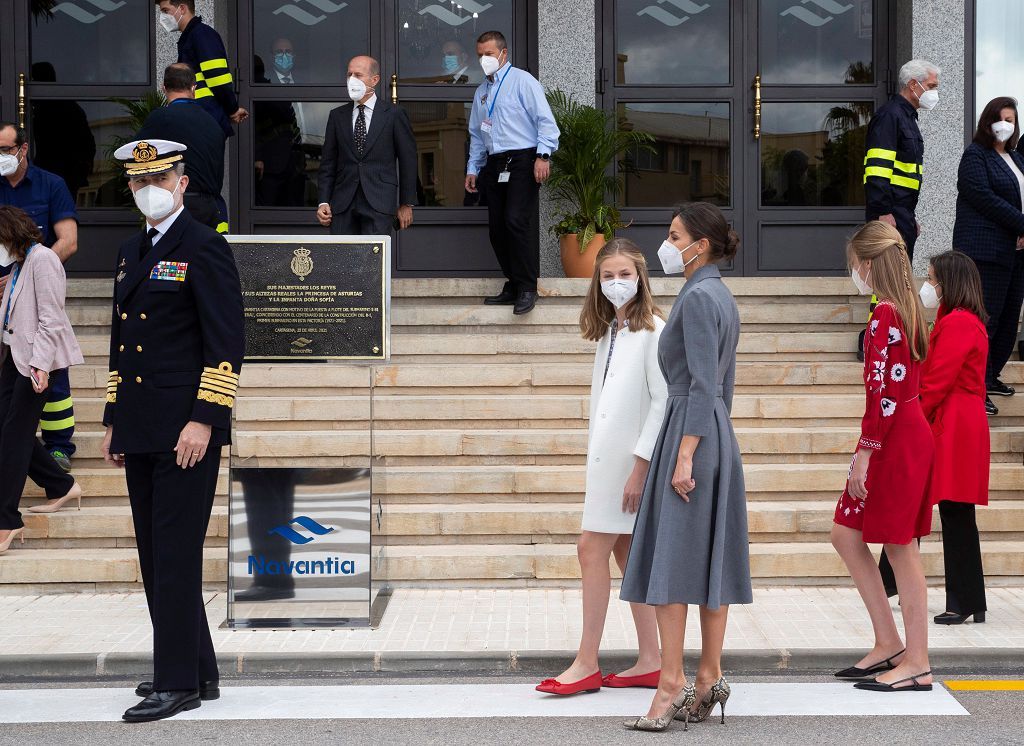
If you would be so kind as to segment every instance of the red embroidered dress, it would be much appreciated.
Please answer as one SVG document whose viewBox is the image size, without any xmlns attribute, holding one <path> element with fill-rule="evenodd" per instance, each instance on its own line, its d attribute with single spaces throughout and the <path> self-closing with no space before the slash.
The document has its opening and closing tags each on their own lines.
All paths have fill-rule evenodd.
<svg viewBox="0 0 1024 746">
<path fill-rule="evenodd" d="M 903 544 L 930 533 L 931 507 L 927 492 L 934 451 L 933 437 L 919 399 L 920 364 L 912 361 L 903 323 L 892 303 L 884 301 L 876 307 L 865 338 L 865 371 L 866 404 L 858 447 L 872 450 L 866 482 L 868 495 L 864 501 L 851 497 L 847 486 L 838 502 L 834 520 L 838 524 L 862 531 L 864 542 Z"/>
</svg>

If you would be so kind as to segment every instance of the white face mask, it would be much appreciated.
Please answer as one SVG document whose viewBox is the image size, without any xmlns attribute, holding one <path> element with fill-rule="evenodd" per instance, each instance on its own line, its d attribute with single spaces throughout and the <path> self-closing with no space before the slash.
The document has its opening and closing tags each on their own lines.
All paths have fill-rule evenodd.
<svg viewBox="0 0 1024 746">
<path fill-rule="evenodd" d="M 367 94 L 367 87 L 365 83 L 358 78 L 352 76 L 348 78 L 347 83 L 348 93 L 352 101 L 357 102 L 361 100 Z"/>
<path fill-rule="evenodd" d="M 871 287 L 865 279 L 862 279 L 857 269 L 851 269 L 851 278 L 858 291 L 862 295 L 870 295 L 873 291 Z"/>
<path fill-rule="evenodd" d="M 1014 124 L 1006 121 L 997 121 L 990 126 L 993 134 L 1000 143 L 1008 141 L 1013 135 L 1015 128 Z"/>
<path fill-rule="evenodd" d="M 16 260 L 10 253 L 8 249 L 4 244 L 0 244 L 0 267 L 7 267 L 13 264 Z"/>
<path fill-rule="evenodd" d="M 172 13 L 161 13 L 158 20 L 159 23 L 164 30 L 169 33 L 173 33 L 179 30 L 178 26 L 179 18 Z"/>
<path fill-rule="evenodd" d="M 936 287 L 929 282 L 925 282 L 920 289 L 919 293 L 922 303 L 925 308 L 932 309 L 937 308 L 940 304 L 941 298 L 937 294 Z"/>
<path fill-rule="evenodd" d="M 0 176 L 8 176 L 16 172 L 20 164 L 20 159 L 18 156 L 7 154 L 0 154 Z"/>
<path fill-rule="evenodd" d="M 663 270 L 667 274 L 675 274 L 682 273 L 688 265 L 697 259 L 700 255 L 699 253 L 687 261 L 683 261 L 682 254 L 691 247 L 695 245 L 699 241 L 695 241 L 681 250 L 667 240 L 665 240 L 659 249 L 658 254 Z"/>
<path fill-rule="evenodd" d="M 638 284 L 639 278 L 632 281 L 625 279 L 617 279 L 601 282 L 601 288 L 604 295 L 613 305 L 617 310 L 621 308 L 633 299 L 636 295 L 638 291 Z"/>
<path fill-rule="evenodd" d="M 927 110 L 931 110 L 935 108 L 939 101 L 939 94 L 937 90 L 925 90 L 923 84 L 919 81 L 915 81 L 922 88 L 922 92 L 919 97 L 919 105 L 921 109 Z"/>
<path fill-rule="evenodd" d="M 152 220 L 160 220 L 171 214 L 175 208 L 175 194 L 181 181 L 180 176 L 173 189 L 169 191 L 161 187 L 150 185 L 145 186 L 134 193 L 134 200 L 139 210 L 148 218 Z"/>
<path fill-rule="evenodd" d="M 500 69 L 501 65 L 499 58 L 487 55 L 480 58 L 480 64 L 486 76 L 490 76 L 497 72 Z"/>
</svg>

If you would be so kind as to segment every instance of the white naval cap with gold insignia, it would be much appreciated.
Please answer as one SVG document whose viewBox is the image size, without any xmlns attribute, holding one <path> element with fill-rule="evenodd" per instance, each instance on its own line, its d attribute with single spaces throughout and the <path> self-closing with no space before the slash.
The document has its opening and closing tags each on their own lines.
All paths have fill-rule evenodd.
<svg viewBox="0 0 1024 746">
<path fill-rule="evenodd" d="M 131 141 L 117 149 L 114 154 L 115 158 L 123 162 L 125 173 L 129 177 L 160 173 L 172 169 L 183 160 L 183 154 L 187 149 L 186 145 L 172 141 L 157 139 Z"/>
</svg>

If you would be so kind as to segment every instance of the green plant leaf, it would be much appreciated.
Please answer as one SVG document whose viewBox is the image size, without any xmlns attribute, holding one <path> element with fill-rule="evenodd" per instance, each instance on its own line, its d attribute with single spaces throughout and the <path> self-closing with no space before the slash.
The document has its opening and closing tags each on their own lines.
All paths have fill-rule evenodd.
<svg viewBox="0 0 1024 746">
<path fill-rule="evenodd" d="M 578 236 L 579 248 L 580 254 L 584 253 L 589 244 L 594 238 L 597 232 L 594 223 L 591 222 L 586 225 L 583 231 L 583 233 Z"/>
</svg>

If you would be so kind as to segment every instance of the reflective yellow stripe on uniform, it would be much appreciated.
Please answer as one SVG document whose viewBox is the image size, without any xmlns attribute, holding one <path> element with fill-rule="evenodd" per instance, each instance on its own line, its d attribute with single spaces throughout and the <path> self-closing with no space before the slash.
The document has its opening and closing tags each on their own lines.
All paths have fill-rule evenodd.
<svg viewBox="0 0 1024 746">
<path fill-rule="evenodd" d="M 895 161 L 897 151 L 878 148 L 872 148 L 867 151 L 865 158 L 865 164 L 868 159 L 875 158 L 890 161 Z"/>
<path fill-rule="evenodd" d="M 905 177 L 896 175 L 890 177 L 890 183 L 896 186 L 900 186 L 912 190 L 919 191 L 921 183 L 919 179 Z"/>
<path fill-rule="evenodd" d="M 41 420 L 39 425 L 41 431 L 58 431 L 67 429 L 73 427 L 75 424 L 75 420 L 74 415 L 65 419 L 53 421 L 47 420 Z"/>
<path fill-rule="evenodd" d="M 73 407 L 73 399 L 69 397 L 56 402 L 48 402 L 44 405 L 43 412 L 48 413 L 64 411 Z"/>
<path fill-rule="evenodd" d="M 197 82 L 200 82 L 205 80 L 205 75 L 200 72 L 196 72 L 195 75 Z"/>
<path fill-rule="evenodd" d="M 207 72 L 207 71 L 219 68 L 228 68 L 228 63 L 225 57 L 208 60 L 200 63 L 200 68 L 201 72 Z"/>
<path fill-rule="evenodd" d="M 204 87 L 197 87 L 195 94 L 195 98 L 197 99 L 205 97 L 211 97 L 215 94 L 208 88 Z"/>
<path fill-rule="evenodd" d="M 892 178 L 893 170 L 890 168 L 886 168 L 875 166 L 870 166 L 865 169 L 865 178 L 873 176 L 888 179 Z"/>
<path fill-rule="evenodd" d="M 216 77 L 206 79 L 206 84 L 210 87 L 217 87 L 231 83 L 233 79 L 231 73 L 227 73 Z"/>
<path fill-rule="evenodd" d="M 216 227 L 216 231 L 221 234 L 225 234 L 229 233 L 229 224 L 226 222 L 220 222 Z"/>
<path fill-rule="evenodd" d="M 908 174 L 917 174 L 922 172 L 922 168 L 919 164 L 903 162 L 896 160 L 894 162 L 894 168 Z"/>
</svg>

